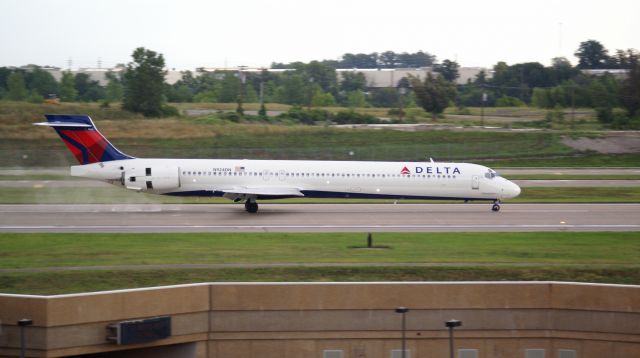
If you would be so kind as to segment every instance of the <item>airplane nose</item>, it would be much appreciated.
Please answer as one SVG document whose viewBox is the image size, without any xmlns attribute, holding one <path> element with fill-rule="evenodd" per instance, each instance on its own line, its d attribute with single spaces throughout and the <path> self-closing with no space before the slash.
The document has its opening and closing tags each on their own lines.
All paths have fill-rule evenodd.
<svg viewBox="0 0 640 358">
<path fill-rule="evenodd" d="M 521 188 L 516 184 L 508 180 L 504 179 L 501 190 L 502 192 L 502 198 L 505 199 L 509 199 L 517 197 L 521 192 Z"/>
<path fill-rule="evenodd" d="M 520 195 L 521 191 L 521 189 L 518 185 L 514 183 L 509 181 L 510 186 L 509 184 L 507 191 L 507 195 L 511 198 L 514 198 Z"/>
</svg>

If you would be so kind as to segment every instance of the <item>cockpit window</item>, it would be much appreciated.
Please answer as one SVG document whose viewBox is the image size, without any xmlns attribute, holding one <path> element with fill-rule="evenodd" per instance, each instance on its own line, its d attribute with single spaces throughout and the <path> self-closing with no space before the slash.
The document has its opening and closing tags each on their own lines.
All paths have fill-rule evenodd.
<svg viewBox="0 0 640 358">
<path fill-rule="evenodd" d="M 493 170 L 489 169 L 487 173 L 485 173 L 485 177 L 489 179 L 493 179 L 493 178 L 501 176 L 498 173 Z"/>
</svg>

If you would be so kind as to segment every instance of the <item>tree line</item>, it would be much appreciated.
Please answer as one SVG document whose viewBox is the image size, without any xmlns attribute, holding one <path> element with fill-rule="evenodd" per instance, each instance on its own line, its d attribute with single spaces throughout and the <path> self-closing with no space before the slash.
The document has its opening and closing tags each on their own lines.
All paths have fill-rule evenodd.
<svg viewBox="0 0 640 358">
<path fill-rule="evenodd" d="M 55 93 L 64 101 L 82 101 L 123 102 L 123 108 L 150 116 L 171 115 L 177 113 L 165 102 L 249 102 L 278 103 L 311 107 L 343 106 L 348 107 L 421 107 L 436 116 L 448 106 L 454 105 L 461 108 L 472 106 L 519 106 L 530 105 L 542 108 L 591 107 L 597 110 L 599 120 L 622 127 L 637 119 L 640 100 L 640 83 L 637 50 L 617 50 L 612 57 L 599 41 L 589 40 L 581 43 L 575 53 L 579 63 L 574 67 L 566 58 L 554 58 L 550 67 L 534 62 L 510 65 L 502 61 L 493 66 L 492 73 L 481 72 L 466 84 L 456 85 L 455 81 L 459 76 L 459 63 L 446 59 L 439 64 L 434 55 L 421 51 L 414 53 L 395 53 L 391 51 L 367 54 L 344 54 L 340 60 L 313 61 L 306 63 L 272 64 L 272 69 L 286 68 L 291 71 L 277 72 L 273 71 L 251 72 L 230 71 L 204 72 L 196 75 L 189 71 L 183 72 L 181 80 L 171 85 L 164 82 L 165 66 L 163 55 L 144 48 L 137 48 L 123 71 L 107 74 L 108 84 L 102 87 L 86 74 L 65 72 L 59 83 L 46 71 L 35 66 L 31 70 L 0 68 L 0 99 L 42 101 L 48 94 Z M 437 73 L 423 78 L 401 78 L 394 88 L 369 88 L 363 73 L 355 71 L 336 71 L 345 68 L 392 68 L 429 66 Z M 627 70 L 623 79 L 610 73 L 596 76 L 581 70 L 602 68 Z"/>
</svg>

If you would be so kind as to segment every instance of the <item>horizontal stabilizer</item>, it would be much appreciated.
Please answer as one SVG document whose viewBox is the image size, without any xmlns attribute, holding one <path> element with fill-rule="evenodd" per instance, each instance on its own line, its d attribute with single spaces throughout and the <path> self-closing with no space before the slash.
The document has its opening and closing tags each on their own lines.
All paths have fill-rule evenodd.
<svg viewBox="0 0 640 358">
<path fill-rule="evenodd" d="M 34 125 L 51 127 L 56 128 L 62 127 L 69 128 L 90 128 L 94 126 L 84 123 L 80 123 L 58 122 L 41 122 L 39 123 L 33 123 Z"/>
</svg>

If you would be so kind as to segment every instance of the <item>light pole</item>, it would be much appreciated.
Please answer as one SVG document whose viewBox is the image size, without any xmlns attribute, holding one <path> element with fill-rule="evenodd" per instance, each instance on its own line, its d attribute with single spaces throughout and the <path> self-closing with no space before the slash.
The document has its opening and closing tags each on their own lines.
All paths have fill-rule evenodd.
<svg viewBox="0 0 640 358">
<path fill-rule="evenodd" d="M 453 329 L 456 327 L 462 326 L 462 321 L 453 319 L 450 320 L 445 322 L 445 326 L 449 328 L 449 342 L 450 358 L 454 358 L 454 346 Z"/>
<path fill-rule="evenodd" d="M 313 90 L 314 78 L 312 77 L 310 77 L 308 81 L 309 81 L 309 90 L 308 101 L 308 105 L 307 110 L 310 111 L 312 103 L 313 94 Z"/>
<path fill-rule="evenodd" d="M 481 127 L 484 128 L 484 110 L 487 100 L 487 93 L 483 91 L 482 96 L 481 116 Z M 484 90 L 484 85 L 483 88 Z"/>
<path fill-rule="evenodd" d="M 402 341 L 401 356 L 402 358 L 406 358 L 406 341 L 405 337 L 406 327 L 406 314 L 409 310 L 408 308 L 404 307 L 397 307 L 395 310 L 396 313 L 398 313 L 402 314 Z"/>
<path fill-rule="evenodd" d="M 404 108 L 403 98 L 407 91 L 408 90 L 404 87 L 400 87 L 399 90 L 399 104 L 400 106 L 399 111 L 400 109 L 399 118 L 402 123 L 404 116 Z"/>
<path fill-rule="evenodd" d="M 243 104 L 243 98 L 244 86 L 246 78 L 245 74 L 244 72 L 247 67 L 248 66 L 238 66 L 238 77 L 240 81 L 239 86 L 239 93 L 237 107 L 236 111 L 241 117 L 244 115 Z"/>
<path fill-rule="evenodd" d="M 18 326 L 20 326 L 21 336 L 21 346 L 20 357 L 23 358 L 25 357 L 25 327 L 33 324 L 33 320 L 25 318 L 24 318 L 17 321 Z"/>
</svg>

